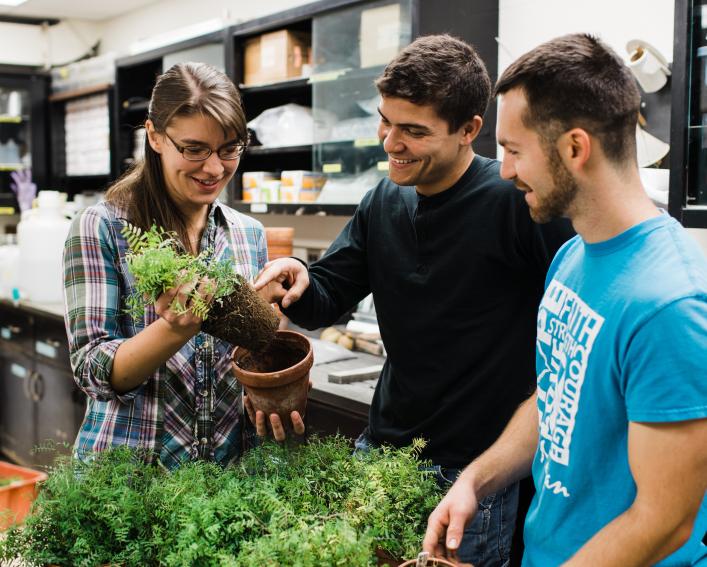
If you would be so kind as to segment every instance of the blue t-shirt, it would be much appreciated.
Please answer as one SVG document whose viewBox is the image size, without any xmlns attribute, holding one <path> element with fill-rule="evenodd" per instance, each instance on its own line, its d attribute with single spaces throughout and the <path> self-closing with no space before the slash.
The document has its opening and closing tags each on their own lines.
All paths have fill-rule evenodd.
<svg viewBox="0 0 707 567">
<path fill-rule="evenodd" d="M 673 422 L 707 417 L 707 260 L 683 228 L 673 219 L 664 214 L 635 226 L 608 241 L 588 245 L 577 236 L 560 249 L 548 272 L 545 293 L 538 312 L 537 371 L 539 422 L 539 443 L 532 469 L 536 492 L 526 519 L 524 567 L 554 567 L 569 559 L 599 530 L 630 507 L 637 491 L 628 463 L 628 422 Z M 707 500 L 703 500 L 690 541 L 658 565 L 687 565 L 706 549 L 699 541 L 707 528 Z"/>
</svg>

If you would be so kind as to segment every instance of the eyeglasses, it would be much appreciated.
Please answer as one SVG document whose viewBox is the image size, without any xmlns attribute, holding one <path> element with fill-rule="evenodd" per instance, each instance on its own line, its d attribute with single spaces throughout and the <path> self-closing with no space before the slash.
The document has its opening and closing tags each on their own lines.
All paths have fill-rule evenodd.
<svg viewBox="0 0 707 567">
<path fill-rule="evenodd" d="M 218 156 L 221 160 L 234 160 L 240 158 L 247 146 L 247 141 L 244 143 L 228 143 L 214 150 L 206 146 L 183 146 L 179 144 L 164 131 L 164 135 L 170 140 L 177 150 L 187 161 L 204 161 L 210 157 L 212 153 L 216 152 Z"/>
</svg>

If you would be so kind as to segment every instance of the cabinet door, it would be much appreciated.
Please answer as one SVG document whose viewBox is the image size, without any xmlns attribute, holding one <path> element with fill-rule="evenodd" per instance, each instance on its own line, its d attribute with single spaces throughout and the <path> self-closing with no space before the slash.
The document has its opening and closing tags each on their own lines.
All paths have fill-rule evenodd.
<svg viewBox="0 0 707 567">
<path fill-rule="evenodd" d="M 36 417 L 35 404 L 30 398 L 29 387 L 34 377 L 32 359 L 20 353 L 11 353 L 5 352 L 0 359 L 0 445 L 4 453 L 13 460 L 23 465 L 31 465 L 33 460 L 32 451 L 36 443 L 35 430 Z"/>
<path fill-rule="evenodd" d="M 17 308 L 6 306 L 0 306 L 0 352 L 7 351 L 12 352 L 17 350 L 32 351 L 32 346 L 34 318 L 29 314 Z"/>
<path fill-rule="evenodd" d="M 322 437 L 332 435 L 340 434 L 354 441 L 363 431 L 368 423 L 368 416 L 364 414 L 358 414 L 330 404 L 325 403 L 309 398 L 306 410 L 306 430 L 308 435 L 316 434 Z"/>
<path fill-rule="evenodd" d="M 39 361 L 55 365 L 68 372 L 71 372 L 69 356 L 69 350 L 65 327 L 63 321 L 46 318 L 41 318 L 36 326 L 33 347 L 35 358 Z"/>
<path fill-rule="evenodd" d="M 38 446 L 35 452 L 33 463 L 37 465 L 50 465 L 58 454 L 70 454 L 80 425 L 77 416 L 83 417 L 83 410 L 85 406 L 85 396 L 78 393 L 71 373 L 52 365 L 37 361 L 35 376 L 29 387 L 30 396 L 37 406 L 37 425 L 36 435 Z"/>
</svg>

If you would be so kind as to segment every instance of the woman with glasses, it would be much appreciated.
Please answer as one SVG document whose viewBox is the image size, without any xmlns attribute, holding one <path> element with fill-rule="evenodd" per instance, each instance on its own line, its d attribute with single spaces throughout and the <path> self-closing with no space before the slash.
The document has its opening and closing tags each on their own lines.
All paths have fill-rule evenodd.
<svg viewBox="0 0 707 567">
<path fill-rule="evenodd" d="M 127 243 L 121 233 L 125 221 L 146 231 L 154 224 L 175 233 L 189 254 L 211 249 L 214 261 L 229 258 L 237 272 L 251 282 L 268 259 L 263 225 L 216 200 L 233 176 L 248 140 L 245 117 L 238 91 L 228 76 L 203 63 L 177 64 L 159 77 L 153 90 L 146 122 L 145 157 L 107 191 L 105 202 L 87 209 L 74 222 L 64 250 L 65 294 L 65 318 L 75 382 L 88 396 L 88 408 L 74 448 L 78 459 L 111 446 L 124 445 L 146 449 L 147 460 L 157 460 L 170 469 L 188 460 L 204 459 L 226 464 L 241 456 L 245 439 L 242 391 L 231 370 L 229 355 L 232 345 L 200 331 L 202 321 L 190 311 L 179 315 L 172 307 L 178 301 L 185 306 L 187 295 L 199 282 L 194 282 L 166 291 L 152 307 L 147 307 L 143 320 L 135 321 L 125 312 L 127 299 L 135 290 L 126 262 Z M 282 423 L 272 423 L 276 439 L 284 438 Z M 293 418 L 294 431 L 301 434 L 305 427 L 298 417 Z M 201 296 L 210 301 L 204 290 Z"/>
</svg>

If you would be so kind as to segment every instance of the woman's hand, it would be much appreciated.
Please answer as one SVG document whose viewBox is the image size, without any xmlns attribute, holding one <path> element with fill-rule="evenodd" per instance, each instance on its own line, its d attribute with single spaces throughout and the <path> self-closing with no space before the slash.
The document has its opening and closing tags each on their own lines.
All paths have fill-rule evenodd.
<svg viewBox="0 0 707 567">
<path fill-rule="evenodd" d="M 254 409 L 247 395 L 243 395 L 244 406 L 250 420 L 256 426 L 256 432 L 259 437 L 264 438 L 268 436 L 268 429 L 271 429 L 273 438 L 277 441 L 281 442 L 286 440 L 287 436 L 285 428 L 279 415 L 276 412 L 268 416 L 270 424 L 268 428 L 266 422 L 266 416 L 263 411 Z M 292 432 L 299 437 L 305 433 L 305 425 L 302 417 L 297 411 L 293 411 L 289 416 L 292 424 Z M 313 387 L 310 379 L 309 384 L 309 391 Z"/>
<path fill-rule="evenodd" d="M 170 327 L 176 333 L 189 337 L 199 332 L 203 319 L 192 311 L 194 303 L 194 291 L 207 307 L 212 303 L 215 286 L 207 277 L 200 280 L 194 280 L 169 289 L 159 296 L 155 303 L 155 311 Z"/>
</svg>

